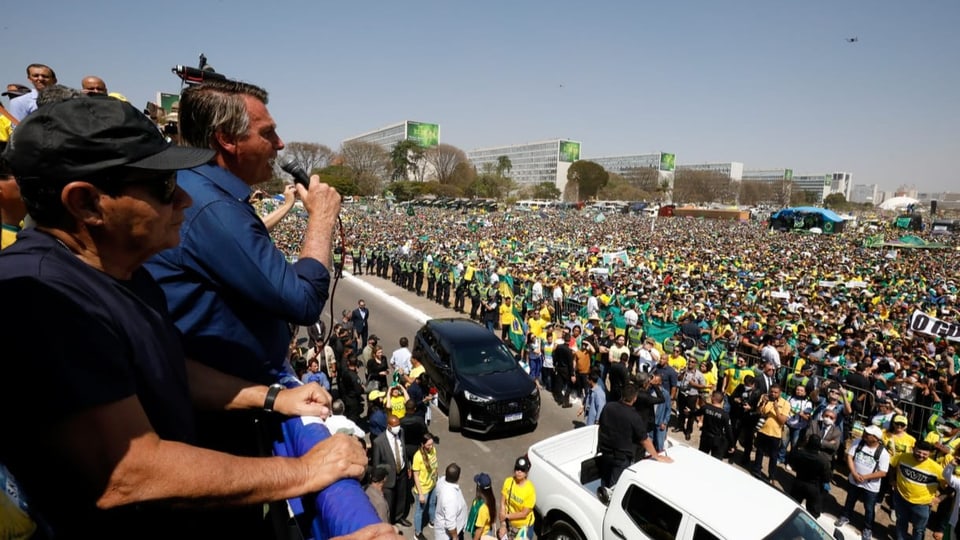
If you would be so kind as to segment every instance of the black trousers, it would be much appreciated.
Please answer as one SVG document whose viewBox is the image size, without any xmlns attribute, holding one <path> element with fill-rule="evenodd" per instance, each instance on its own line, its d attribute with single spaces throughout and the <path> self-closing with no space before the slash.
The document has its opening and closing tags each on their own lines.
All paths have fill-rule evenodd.
<svg viewBox="0 0 960 540">
<path fill-rule="evenodd" d="M 806 501 L 806 509 L 813 517 L 818 518 L 822 511 L 822 485 L 797 479 L 793 483 L 790 489 L 789 496 L 799 503 Z"/>
<path fill-rule="evenodd" d="M 601 483 L 601 487 L 609 488 L 616 484 L 623 471 L 630 466 L 631 460 L 629 456 L 623 455 L 618 455 L 615 453 L 602 453 L 598 458 L 598 467 L 600 471 Z"/>
</svg>

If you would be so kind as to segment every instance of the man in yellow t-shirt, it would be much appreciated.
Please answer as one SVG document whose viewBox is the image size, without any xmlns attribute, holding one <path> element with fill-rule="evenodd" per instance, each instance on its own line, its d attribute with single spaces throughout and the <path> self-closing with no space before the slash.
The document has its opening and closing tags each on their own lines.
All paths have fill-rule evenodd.
<svg viewBox="0 0 960 540">
<path fill-rule="evenodd" d="M 894 506 L 897 517 L 896 529 L 898 538 L 922 538 L 929 518 L 932 504 L 943 482 L 942 477 L 943 467 L 930 457 L 934 450 L 933 445 L 926 441 L 918 441 L 915 446 L 912 453 L 901 455 L 897 467 L 896 488 L 894 494 Z M 908 534 L 908 528 L 912 525 L 916 534 L 912 535 Z"/>
<path fill-rule="evenodd" d="M 757 431 L 755 443 L 756 452 L 751 472 L 757 477 L 761 477 L 762 463 L 764 455 L 768 457 L 768 478 L 772 483 L 777 466 L 777 460 L 784 427 L 791 413 L 791 407 L 788 401 L 781 396 L 781 387 L 777 384 L 773 384 L 770 388 L 768 393 L 761 396 L 757 407 L 763 422 L 762 427 Z"/>
<path fill-rule="evenodd" d="M 527 529 L 525 538 L 533 538 L 533 526 L 535 517 L 533 511 L 536 501 L 536 494 L 534 486 L 527 478 L 527 474 L 530 468 L 530 461 L 525 457 L 520 457 L 515 461 L 514 475 L 504 481 L 501 494 L 501 509 L 500 516 L 511 530 L 518 530 Z"/>
<path fill-rule="evenodd" d="M 501 328 L 501 339 L 504 341 L 508 340 L 509 332 L 515 318 L 513 312 L 512 298 L 508 296 L 503 298 L 503 300 L 499 307 L 499 321 Z"/>
</svg>

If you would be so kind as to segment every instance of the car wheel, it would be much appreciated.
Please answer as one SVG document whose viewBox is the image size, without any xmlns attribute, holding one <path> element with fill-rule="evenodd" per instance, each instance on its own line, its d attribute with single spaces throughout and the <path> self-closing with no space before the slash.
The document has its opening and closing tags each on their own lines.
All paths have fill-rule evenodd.
<svg viewBox="0 0 960 540">
<path fill-rule="evenodd" d="M 458 432 L 461 428 L 461 414 L 455 397 L 451 397 L 448 408 L 448 420 L 449 430 L 452 432 Z"/>
<path fill-rule="evenodd" d="M 544 535 L 545 540 L 583 540 L 583 537 L 577 528 L 566 521 L 561 519 L 554 522 L 545 536 Z"/>
</svg>

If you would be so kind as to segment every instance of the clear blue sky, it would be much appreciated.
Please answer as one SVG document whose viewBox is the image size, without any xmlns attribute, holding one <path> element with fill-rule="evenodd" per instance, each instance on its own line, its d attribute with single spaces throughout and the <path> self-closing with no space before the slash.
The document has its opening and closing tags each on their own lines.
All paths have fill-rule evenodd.
<svg viewBox="0 0 960 540">
<path fill-rule="evenodd" d="M 336 150 L 342 139 L 406 119 L 440 123 L 441 141 L 466 150 L 558 138 L 580 140 L 584 157 L 667 151 L 675 153 L 679 164 L 712 161 L 741 161 L 748 168 L 792 168 L 796 174 L 849 171 L 857 183 L 878 183 L 883 190 L 912 184 L 922 191 L 960 190 L 960 0 L 735 1 L 620 2 L 452 1 L 367 2 L 206 0 L 153 2 L 54 1 L 6 3 L 0 24 L 6 46 L 0 64 L 5 82 L 25 82 L 24 67 L 32 61 L 52 65 L 62 83 L 78 87 L 82 76 L 95 73 L 141 108 L 158 91 L 179 91 L 179 80 L 169 72 L 175 64 L 195 65 L 202 51 L 218 72 L 265 87 L 271 94 L 270 108 L 284 140 L 320 142 Z"/>
</svg>

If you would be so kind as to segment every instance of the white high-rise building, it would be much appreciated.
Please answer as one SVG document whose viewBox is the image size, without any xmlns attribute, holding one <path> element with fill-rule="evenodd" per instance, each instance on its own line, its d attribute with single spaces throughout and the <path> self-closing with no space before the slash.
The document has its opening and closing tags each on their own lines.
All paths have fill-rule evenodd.
<svg viewBox="0 0 960 540">
<path fill-rule="evenodd" d="M 478 149 L 467 152 L 467 157 L 481 173 L 485 167 L 496 166 L 501 156 L 509 158 L 512 167 L 508 175 L 520 186 L 530 186 L 542 183 L 551 183 L 563 193 L 567 182 L 567 173 L 571 164 L 580 159 L 581 142 L 561 139 L 554 139 L 545 141 L 505 146 Z"/>
</svg>

